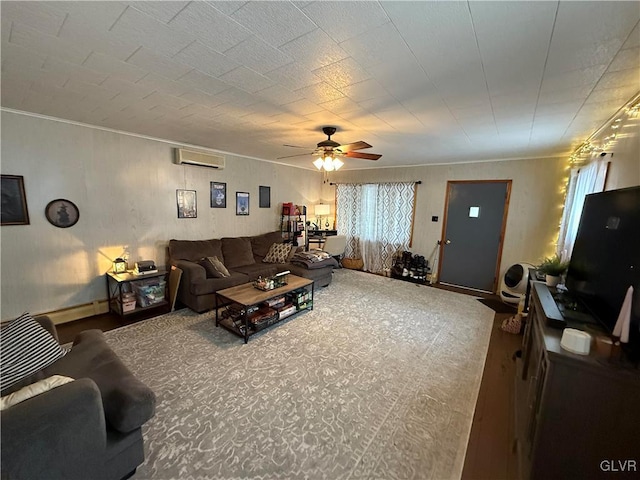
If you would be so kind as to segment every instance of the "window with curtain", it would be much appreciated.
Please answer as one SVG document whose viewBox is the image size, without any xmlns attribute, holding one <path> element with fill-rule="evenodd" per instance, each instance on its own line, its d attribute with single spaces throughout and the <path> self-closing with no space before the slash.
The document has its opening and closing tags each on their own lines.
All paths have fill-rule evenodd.
<svg viewBox="0 0 640 480">
<path fill-rule="evenodd" d="M 398 182 L 394 183 L 360 184 L 338 184 L 336 195 L 336 222 L 338 231 L 345 234 L 347 241 L 345 256 L 351 258 L 363 258 L 364 270 L 381 274 L 385 268 L 390 268 L 393 256 L 397 250 L 407 250 L 410 244 L 414 217 L 415 182 Z"/>
<path fill-rule="evenodd" d="M 608 162 L 603 159 L 598 159 L 585 166 L 572 169 L 569 180 L 563 214 L 558 241 L 557 252 L 562 259 L 568 261 L 571 257 L 586 195 L 603 191 L 608 167 Z"/>
</svg>

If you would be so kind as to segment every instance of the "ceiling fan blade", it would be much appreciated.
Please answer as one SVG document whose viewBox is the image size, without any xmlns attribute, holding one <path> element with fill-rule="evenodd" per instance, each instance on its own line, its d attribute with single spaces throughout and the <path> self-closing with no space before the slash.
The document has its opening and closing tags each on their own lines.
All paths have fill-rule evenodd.
<svg viewBox="0 0 640 480">
<path fill-rule="evenodd" d="M 310 155 L 314 152 L 307 152 L 309 153 L 305 153 L 292 155 L 280 157 L 275 158 L 277 159 L 284 159 L 289 158 L 303 156 Z"/>
<path fill-rule="evenodd" d="M 359 152 L 347 152 L 345 157 L 353 158 L 357 158 L 371 160 L 378 160 L 383 155 L 377 154 L 371 154 Z"/>
<path fill-rule="evenodd" d="M 286 144 L 285 144 L 282 146 L 288 147 L 304 149 L 309 149 L 313 147 L 306 147 L 294 145 Z"/>
<path fill-rule="evenodd" d="M 349 152 L 356 150 L 364 149 L 373 147 L 371 145 L 363 141 L 357 141 L 359 142 L 349 143 L 351 144 L 340 145 L 340 146 L 336 148 L 344 153 Z"/>
</svg>

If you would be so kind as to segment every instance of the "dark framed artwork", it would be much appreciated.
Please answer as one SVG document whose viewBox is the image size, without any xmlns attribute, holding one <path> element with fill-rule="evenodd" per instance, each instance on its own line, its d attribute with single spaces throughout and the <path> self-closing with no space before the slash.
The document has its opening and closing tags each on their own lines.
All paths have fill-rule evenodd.
<svg viewBox="0 0 640 480">
<path fill-rule="evenodd" d="M 270 208 L 270 187 L 268 186 L 259 186 L 259 208 Z"/>
<path fill-rule="evenodd" d="M 210 182 L 210 204 L 211 208 L 226 208 L 226 197 L 227 199 L 226 190 L 226 183 L 220 182 Z"/>
<path fill-rule="evenodd" d="M 25 192 L 23 176 L 9 175 L 1 175 L 1 202 L 0 221 L 1 225 L 29 225 L 29 218 Z"/>
<path fill-rule="evenodd" d="M 236 192 L 236 215 L 249 215 L 249 202 L 250 196 L 248 192 Z"/>
<path fill-rule="evenodd" d="M 176 192 L 177 208 L 178 214 L 178 218 L 197 218 L 197 207 L 196 190 L 185 190 L 177 189 Z"/>
<path fill-rule="evenodd" d="M 53 225 L 60 228 L 68 228 L 76 224 L 79 219 L 79 208 L 72 202 L 65 199 L 56 199 L 49 202 L 45 208 L 45 215 L 48 221 Z"/>
</svg>

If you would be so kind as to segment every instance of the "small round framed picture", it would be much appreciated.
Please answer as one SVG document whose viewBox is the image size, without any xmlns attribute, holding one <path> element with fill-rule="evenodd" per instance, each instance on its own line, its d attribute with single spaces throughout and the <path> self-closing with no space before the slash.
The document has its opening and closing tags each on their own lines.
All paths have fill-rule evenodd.
<svg viewBox="0 0 640 480">
<path fill-rule="evenodd" d="M 79 219 L 79 211 L 76 205 L 72 202 L 65 199 L 57 199 L 48 203 L 45 209 L 45 214 L 48 221 L 53 225 L 60 228 L 67 228 L 76 224 Z"/>
</svg>

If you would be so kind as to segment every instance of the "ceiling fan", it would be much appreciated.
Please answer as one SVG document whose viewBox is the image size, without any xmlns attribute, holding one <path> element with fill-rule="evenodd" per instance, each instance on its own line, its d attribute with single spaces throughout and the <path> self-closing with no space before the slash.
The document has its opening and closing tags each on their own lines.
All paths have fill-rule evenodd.
<svg viewBox="0 0 640 480">
<path fill-rule="evenodd" d="M 327 171 L 338 170 L 344 163 L 339 159 L 342 157 L 356 158 L 370 160 L 377 160 L 383 155 L 366 153 L 355 151 L 372 147 L 371 145 L 363 141 L 356 142 L 342 145 L 332 140 L 331 137 L 336 131 L 336 127 L 323 127 L 322 131 L 329 138 L 318 143 L 316 149 L 308 153 L 279 157 L 277 159 L 282 159 L 305 155 L 312 155 L 318 157 L 313 163 L 319 170 L 323 169 Z M 296 148 L 306 148 L 292 145 L 284 145 Z"/>
</svg>

